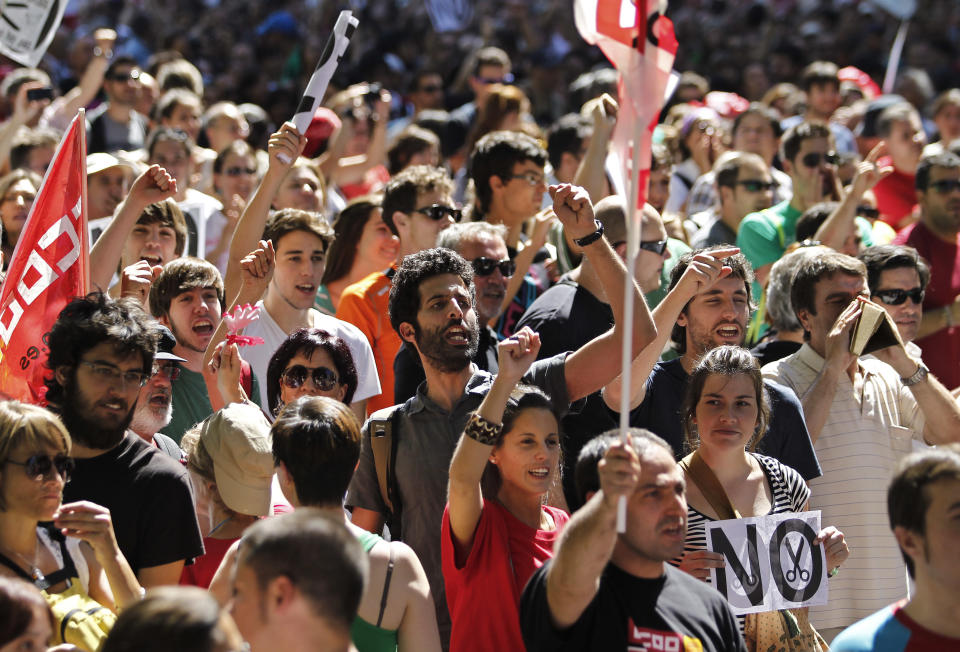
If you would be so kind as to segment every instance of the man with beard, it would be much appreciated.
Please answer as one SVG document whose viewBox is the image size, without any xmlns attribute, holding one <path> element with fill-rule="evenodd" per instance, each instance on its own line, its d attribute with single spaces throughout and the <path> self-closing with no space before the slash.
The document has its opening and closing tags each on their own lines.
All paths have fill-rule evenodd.
<svg viewBox="0 0 960 652">
<path fill-rule="evenodd" d="M 141 389 L 131 423 L 129 428 L 148 443 L 154 446 L 178 462 L 186 462 L 185 453 L 173 439 L 159 432 L 170 423 L 172 416 L 172 383 L 179 377 L 180 368 L 175 362 L 186 362 L 185 359 L 172 353 L 177 343 L 175 338 L 169 329 L 158 325 L 159 341 L 151 376 Z"/>
<path fill-rule="evenodd" d="M 98 292 L 72 301 L 63 309 L 49 334 L 47 398 L 52 409 L 59 414 L 73 441 L 71 454 L 76 460 L 76 468 L 64 490 L 64 502 L 87 500 L 109 509 L 118 545 L 144 588 L 178 582 L 185 561 L 204 553 L 187 470 L 128 430 L 138 397 L 138 393 L 150 374 L 157 346 L 156 324 L 130 299 L 114 300 Z"/>
<path fill-rule="evenodd" d="M 476 306 L 479 323 L 479 341 L 476 352 L 472 360 L 480 369 L 494 373 L 498 372 L 497 333 L 488 325 L 500 315 L 508 283 L 515 270 L 515 263 L 509 259 L 505 242 L 506 228 L 502 225 L 494 225 L 484 222 L 472 222 L 464 224 L 456 224 L 440 232 L 436 246 L 455 251 L 472 264 L 477 297 Z M 413 345 L 404 342 L 394 361 L 394 403 L 399 404 L 414 396 L 418 387 L 427 378 Z"/>
<path fill-rule="evenodd" d="M 701 356 L 709 350 L 722 345 L 743 346 L 751 308 L 749 290 L 753 275 L 749 264 L 735 247 L 717 246 L 696 251 L 681 257 L 671 274 L 670 291 L 653 312 L 658 333 L 657 338 L 634 359 L 631 374 L 630 426 L 650 429 L 671 445 L 678 460 L 685 454 L 680 414 L 689 376 Z M 797 397 L 786 388 L 769 381 L 765 386 L 770 398 L 770 418 L 767 431 L 758 444 L 758 452 L 775 458 L 796 470 L 807 480 L 818 477 L 820 470 Z M 604 398 L 609 408 L 619 414 L 622 388 L 619 377 L 604 389 Z M 669 338 L 673 341 L 681 357 L 666 361 L 657 361 Z"/>
<path fill-rule="evenodd" d="M 438 534 L 444 509 L 449 462 L 470 413 L 476 410 L 495 377 L 470 364 L 479 339 L 472 266 L 453 251 L 437 248 L 406 257 L 394 277 L 390 297 L 390 319 L 398 334 L 417 349 L 427 377 L 415 396 L 401 406 L 373 414 L 364 426 L 360 462 L 347 494 L 346 504 L 353 508 L 352 522 L 371 531 L 380 532 L 386 516 L 392 516 L 391 531 L 414 549 L 424 566 L 436 603 L 442 641 L 450 638 L 450 619 L 446 605 Z M 551 188 L 556 214 L 591 263 L 610 302 L 615 324 L 610 330 L 577 350 L 534 363 L 522 381 L 540 387 L 551 397 L 555 413 L 562 416 L 572 403 L 596 391 L 615 376 L 622 345 L 626 270 L 606 240 L 584 189 L 562 184 Z M 655 337 L 649 312 L 635 285 L 634 329 L 631 336 L 633 350 L 639 350 Z M 379 451 L 385 435 L 391 437 L 395 453 L 383 457 Z M 384 470 L 387 463 L 388 484 L 380 484 L 378 471 Z"/>
<path fill-rule="evenodd" d="M 916 179 L 916 194 L 920 209 L 920 220 L 899 233 L 893 243 L 912 246 L 929 263 L 931 276 L 923 302 L 924 315 L 917 335 L 917 345 L 925 352 L 924 359 L 934 374 L 951 390 L 960 386 L 960 308 L 960 196 L 960 158 L 950 152 L 923 158 L 917 168 Z"/>
</svg>

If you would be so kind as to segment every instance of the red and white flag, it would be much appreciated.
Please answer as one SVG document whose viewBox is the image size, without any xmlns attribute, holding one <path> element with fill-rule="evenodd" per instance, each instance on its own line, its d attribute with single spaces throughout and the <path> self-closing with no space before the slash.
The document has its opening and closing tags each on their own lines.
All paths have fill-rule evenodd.
<svg viewBox="0 0 960 652">
<path fill-rule="evenodd" d="M 72 298 L 86 294 L 89 286 L 89 245 L 87 225 L 85 118 L 82 110 L 74 119 L 59 145 L 42 183 L 15 248 L 0 295 L 0 393 L 6 397 L 32 403 L 44 404 L 47 349 L 46 336 L 61 311 Z"/>
<path fill-rule="evenodd" d="M 651 157 L 652 133 L 663 104 L 677 48 L 672 22 L 664 16 L 667 3 L 650 0 L 575 0 L 574 6 L 576 27 L 588 43 L 597 45 L 620 73 L 618 89 L 620 107 L 610 149 L 619 159 L 620 179 L 614 178 L 614 186 L 628 198 L 628 202 L 640 208 L 645 200 Z M 639 215 L 628 215 L 628 235 L 628 249 L 635 254 L 639 246 Z"/>
</svg>

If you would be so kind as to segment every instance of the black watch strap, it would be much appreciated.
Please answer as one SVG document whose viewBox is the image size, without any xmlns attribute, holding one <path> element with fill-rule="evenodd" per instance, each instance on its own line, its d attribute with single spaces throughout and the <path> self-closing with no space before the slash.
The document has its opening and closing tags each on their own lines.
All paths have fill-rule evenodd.
<svg viewBox="0 0 960 652">
<path fill-rule="evenodd" d="M 578 246 L 583 247 L 591 244 L 597 241 L 603 236 L 604 230 L 603 224 L 598 220 L 594 219 L 596 230 L 592 233 L 578 239 L 574 239 L 574 243 Z"/>
</svg>

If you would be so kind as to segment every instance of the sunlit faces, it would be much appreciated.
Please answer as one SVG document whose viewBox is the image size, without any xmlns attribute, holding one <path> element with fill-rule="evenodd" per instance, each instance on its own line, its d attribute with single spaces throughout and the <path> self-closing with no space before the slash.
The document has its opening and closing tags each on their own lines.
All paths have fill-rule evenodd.
<svg viewBox="0 0 960 652">
<path fill-rule="evenodd" d="M 543 167 L 530 159 L 514 164 L 509 175 L 502 177 L 492 176 L 489 181 L 494 194 L 494 204 L 500 206 L 497 217 L 509 226 L 531 217 L 540 210 L 547 187 Z"/>
<path fill-rule="evenodd" d="M 913 174 L 922 155 L 923 148 L 926 144 L 926 137 L 918 115 L 913 112 L 908 120 L 897 120 L 892 123 L 890 133 L 885 140 L 888 152 L 896 168 L 905 173 Z"/>
<path fill-rule="evenodd" d="M 232 152 L 225 157 L 221 172 L 214 174 L 214 184 L 221 197 L 229 203 L 235 195 L 245 200 L 250 197 L 257 183 L 257 164 L 255 158 L 249 154 L 240 154 Z"/>
<path fill-rule="evenodd" d="M 895 534 L 901 546 L 913 560 L 918 581 L 931 582 L 941 587 L 937 591 L 943 595 L 956 595 L 960 590 L 960 566 L 956 562 L 956 552 L 960 547 L 960 480 L 948 477 L 931 483 L 925 487 L 924 492 L 929 502 L 925 516 L 925 530 L 923 534 L 906 530 L 902 525 L 895 528 Z"/>
<path fill-rule="evenodd" d="M 46 607 L 34 603 L 31 607 L 33 613 L 31 621 L 26 630 L 19 636 L 0 647 L 0 652 L 43 652 L 47 650 L 53 633 L 49 616 Z"/>
<path fill-rule="evenodd" d="M 249 126 L 246 120 L 239 111 L 233 108 L 231 112 L 223 114 L 216 118 L 207 126 L 206 131 L 211 147 L 215 152 L 221 152 L 234 141 L 245 139 L 249 134 Z"/>
<path fill-rule="evenodd" d="M 902 303 L 898 305 L 887 304 L 884 300 L 884 291 L 893 290 L 913 291 L 922 288 L 919 272 L 913 267 L 899 267 L 881 271 L 873 298 L 875 302 L 886 310 L 897 326 L 901 338 L 905 343 L 916 339 L 923 311 L 921 303 L 916 303 L 909 297 Z"/>
<path fill-rule="evenodd" d="M 103 86 L 110 102 L 132 106 L 139 100 L 140 86 L 139 80 L 140 70 L 135 66 L 117 66 L 113 72 L 104 79 Z"/>
<path fill-rule="evenodd" d="M 28 216 L 38 190 L 29 179 L 21 179 L 8 188 L 6 193 L 0 201 L 0 218 L 2 222 L 3 230 L 7 235 L 8 241 L 12 244 L 17 241 Z"/>
<path fill-rule="evenodd" d="M 145 385 L 141 388 L 130 428 L 142 436 L 152 436 L 168 425 L 172 418 L 172 382 L 170 376 L 170 369 L 177 367 L 177 362 L 170 360 L 158 360 L 154 362 L 161 372 L 152 375 Z"/>
<path fill-rule="evenodd" d="M 642 292 L 646 293 L 659 289 L 661 282 L 661 276 L 665 261 L 670 257 L 669 249 L 664 249 L 662 253 L 657 253 L 641 248 L 637 254 L 634 276 Z M 641 242 L 654 242 L 667 240 L 667 234 L 659 215 L 645 207 L 640 236 Z"/>
<path fill-rule="evenodd" d="M 498 314 L 505 296 L 509 278 L 504 276 L 499 268 L 495 268 L 491 274 L 483 276 L 475 274 L 474 281 L 476 292 L 477 310 L 480 321 L 486 323 Z M 484 257 L 496 261 L 508 260 L 508 252 L 505 244 L 501 238 L 488 235 L 484 235 L 477 239 L 463 241 L 458 252 L 468 262 L 480 257 Z"/>
<path fill-rule="evenodd" d="M 542 408 L 532 408 L 521 411 L 515 418 L 510 431 L 504 434 L 501 442 L 490 455 L 490 459 L 497 467 L 504 486 L 509 486 L 508 491 L 517 491 L 539 495 L 545 494 L 549 490 L 553 477 L 557 473 L 560 455 L 560 449 L 557 420 L 550 411 Z"/>
<path fill-rule="evenodd" d="M 204 352 L 221 318 L 222 309 L 216 288 L 211 287 L 195 287 L 182 292 L 172 299 L 168 313 L 160 317 L 160 322 L 169 327 L 175 336 L 178 346 L 194 352 Z"/>
<path fill-rule="evenodd" d="M 479 334 L 479 326 L 470 291 L 459 276 L 452 274 L 441 274 L 423 280 L 419 286 L 420 304 L 416 325 L 402 324 L 401 334 L 406 341 L 413 339 L 418 350 L 438 370 L 449 372 L 459 371 L 469 365 L 477 350 Z"/>
<path fill-rule="evenodd" d="M 268 607 L 264 601 L 264 593 L 261 589 L 256 572 L 241 561 L 236 564 L 233 580 L 233 589 L 229 609 L 232 616 L 244 640 L 250 644 L 252 650 L 262 650 L 271 649 L 270 634 L 268 627 Z"/>
<path fill-rule="evenodd" d="M 630 555 L 637 555 L 646 560 L 659 562 L 671 560 L 682 554 L 686 533 L 687 516 L 684 479 L 683 474 L 673 457 L 672 453 L 657 445 L 651 445 L 641 459 L 641 474 L 637 487 L 627 502 L 627 531 L 619 536 L 617 548 L 624 548 Z M 615 558 L 621 556 L 619 549 L 615 554 Z"/>
<path fill-rule="evenodd" d="M 960 104 L 949 103 L 944 105 L 940 110 L 933 118 L 934 123 L 935 123 L 940 134 L 940 141 L 947 144 L 960 137 Z"/>
<path fill-rule="evenodd" d="M 960 179 L 960 168 L 946 168 L 934 166 L 930 168 L 929 179 L 926 190 L 917 192 L 918 201 L 922 210 L 922 220 L 939 235 L 950 236 L 960 231 L 960 188 L 956 184 Z"/>
<path fill-rule="evenodd" d="M 125 241 L 121 259 L 121 268 L 135 263 L 140 260 L 144 260 L 153 265 L 164 265 L 177 257 L 176 250 L 176 232 L 173 227 L 157 222 L 150 223 L 137 223 Z"/>
<path fill-rule="evenodd" d="M 825 155 L 834 151 L 832 144 L 828 138 L 809 138 L 802 141 L 797 155 L 793 161 L 786 162 L 785 169 L 790 175 L 794 183 L 794 195 L 809 197 L 816 195 L 821 198 L 832 181 L 832 175 L 836 173 L 836 165 L 829 163 Z M 809 166 L 803 161 L 811 154 L 816 154 L 818 160 L 816 165 Z"/>
<path fill-rule="evenodd" d="M 196 142 L 201 126 L 201 107 L 198 102 L 188 101 L 177 104 L 173 109 L 169 117 L 161 120 L 161 125 L 181 130 L 190 136 L 191 140 Z"/>
<path fill-rule="evenodd" d="M 309 373 L 304 383 L 298 388 L 289 387 L 281 381 L 280 386 L 280 398 L 284 405 L 288 404 L 303 396 L 323 396 L 342 401 L 346 392 L 346 385 L 339 382 L 330 390 L 323 390 L 315 385 Z M 326 367 L 339 375 L 333 359 L 324 348 L 316 348 L 307 352 L 299 351 L 287 363 L 283 371 L 284 372 L 298 365 L 310 370 L 320 367 Z"/>
<path fill-rule="evenodd" d="M 164 168 L 178 183 L 178 189 L 185 188 L 189 182 L 191 170 L 190 154 L 185 141 L 161 140 L 154 144 L 152 154 L 149 161 L 151 165 L 155 164 Z"/>
<path fill-rule="evenodd" d="M 309 167 L 298 165 L 290 169 L 283 181 L 273 201 L 273 207 L 277 210 L 288 208 L 294 208 L 309 211 L 318 212 L 322 210 L 323 204 L 323 194 L 321 181 L 315 172 Z"/>
<path fill-rule="evenodd" d="M 357 247 L 357 255 L 363 261 L 377 261 L 377 266 L 386 269 L 394 262 L 399 251 L 399 240 L 382 219 L 382 210 L 378 208 L 373 208 L 363 228 Z"/>
<path fill-rule="evenodd" d="M 746 332 L 746 326 L 749 316 L 749 289 L 743 279 L 733 276 L 729 276 L 714 284 L 710 289 L 694 296 L 677 319 L 677 324 L 686 329 L 686 346 L 687 354 L 697 357 L 714 348 L 725 344 L 739 346 L 743 343 Z"/>
<path fill-rule="evenodd" d="M 825 351 L 825 339 L 839 316 L 847 306 L 859 296 L 870 297 L 865 278 L 858 276 L 852 276 L 838 272 L 831 276 L 818 279 L 814 289 L 814 302 L 815 314 L 805 309 L 798 310 L 797 315 L 805 330 L 810 333 L 810 345 L 818 354 L 823 355 Z"/>
<path fill-rule="evenodd" d="M 434 220 L 423 212 L 415 210 L 437 204 L 450 207 L 455 207 L 452 197 L 440 190 L 425 193 L 418 193 L 415 209 L 408 213 L 399 221 L 395 220 L 404 248 L 419 251 L 434 248 L 439 233 L 455 223 L 453 217 L 448 214 L 438 220 Z"/>
<path fill-rule="evenodd" d="M 66 454 L 62 448 L 48 445 L 32 446 L 20 445 L 10 452 L 9 461 L 0 470 L 0 493 L 3 497 L 6 511 L 29 516 L 39 521 L 50 521 L 60 505 L 65 479 L 54 466 L 40 479 L 30 476 L 23 465 L 31 457 L 35 455 L 47 456 L 52 459 L 56 456 Z"/>
<path fill-rule="evenodd" d="M 758 400 L 752 378 L 746 374 L 736 374 L 731 376 L 721 375 L 712 375 L 707 377 L 697 404 L 693 421 L 696 425 L 701 447 L 721 449 L 734 448 L 743 449 L 749 442 L 757 428 L 759 413 Z"/>
<path fill-rule="evenodd" d="M 736 215 L 742 218 L 750 213 L 760 211 L 770 207 L 773 201 L 772 178 L 768 168 L 764 165 L 759 165 L 747 159 L 739 168 L 735 186 L 731 190 L 733 204 L 736 210 Z"/>
<path fill-rule="evenodd" d="M 668 167 L 651 171 L 648 180 L 648 191 L 647 202 L 653 206 L 661 214 L 669 197 L 669 184 L 671 173 Z"/>
<path fill-rule="evenodd" d="M 116 208 L 126 195 L 128 191 L 128 179 L 124 167 L 114 166 L 88 176 L 88 206 L 90 219 L 95 219 L 112 216 Z"/>
<path fill-rule="evenodd" d="M 276 252 L 276 268 L 270 284 L 270 293 L 276 292 L 282 300 L 298 311 L 311 308 L 323 274 L 325 263 L 325 249 L 323 240 L 318 236 L 308 231 L 296 230 L 283 235 L 275 244 Z"/>
<path fill-rule="evenodd" d="M 773 127 L 768 119 L 760 115 L 754 114 L 749 114 L 741 118 L 736 130 L 733 134 L 733 150 L 738 151 L 744 151 L 760 155 L 765 161 L 770 159 L 776 151 L 777 145 L 777 139 L 774 132 Z"/>
<path fill-rule="evenodd" d="M 835 81 L 813 82 L 807 92 L 807 101 L 809 109 L 817 118 L 824 120 L 828 119 L 836 110 L 840 106 L 841 100 L 841 96 L 839 90 L 839 82 Z"/>
</svg>

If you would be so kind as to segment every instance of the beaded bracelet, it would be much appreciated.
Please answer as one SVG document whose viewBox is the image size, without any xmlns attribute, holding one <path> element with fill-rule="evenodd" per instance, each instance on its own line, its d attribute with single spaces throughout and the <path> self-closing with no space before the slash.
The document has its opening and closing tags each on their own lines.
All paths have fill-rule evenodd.
<svg viewBox="0 0 960 652">
<path fill-rule="evenodd" d="M 498 423 L 491 422 L 478 414 L 474 413 L 470 418 L 464 430 L 464 434 L 474 440 L 484 445 L 493 446 L 498 442 L 502 426 Z"/>
</svg>

